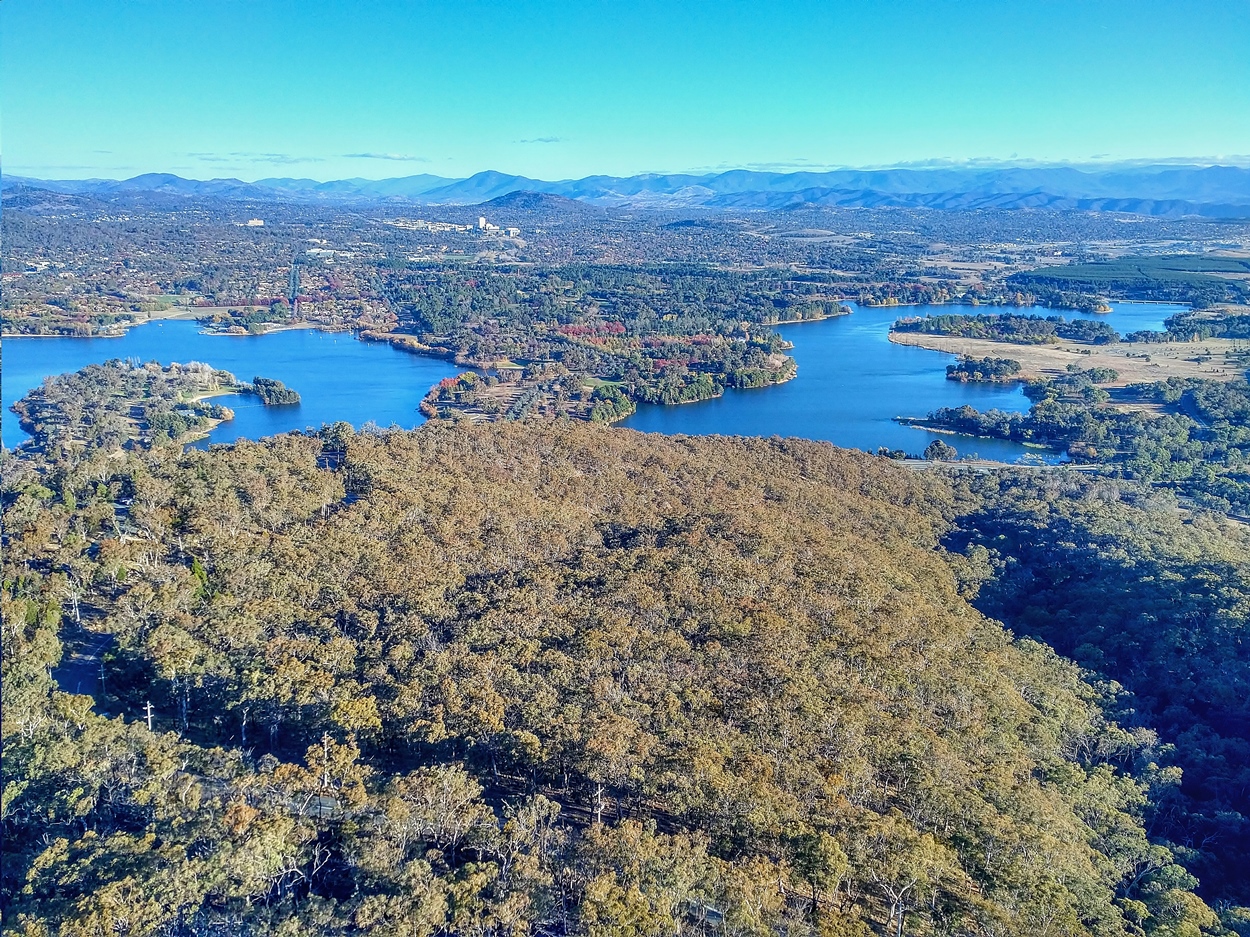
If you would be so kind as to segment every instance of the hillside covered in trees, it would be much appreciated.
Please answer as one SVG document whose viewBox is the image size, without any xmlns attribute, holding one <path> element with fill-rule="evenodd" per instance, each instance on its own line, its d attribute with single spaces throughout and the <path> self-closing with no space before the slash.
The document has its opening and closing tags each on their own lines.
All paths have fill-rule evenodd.
<svg viewBox="0 0 1250 937">
<path fill-rule="evenodd" d="M 582 424 L 432 424 L 418 431 L 355 435 L 346 427 L 209 450 L 86 451 L 60 461 L 7 460 L 4 489 L 4 868 L 0 888 L 7 929 L 28 934 L 348 933 L 1198 935 L 1222 928 L 1157 830 L 1156 741 L 1147 727 L 1119 728 L 1105 714 L 1115 697 L 1036 640 L 1016 639 L 965 602 L 994 566 L 988 549 L 944 553 L 939 541 L 983 496 L 878 459 L 813 442 L 656 437 Z M 116 637 L 96 700 L 56 691 L 64 619 Z"/>
<path fill-rule="evenodd" d="M 1183 864 L 1201 879 L 1203 894 L 1230 904 L 1250 905 L 1250 641 L 1250 528 L 1213 513 L 1181 511 L 1174 497 L 1160 486 L 1130 485 L 1072 472 L 969 475 L 956 483 L 972 509 L 960 515 L 944 539 L 945 547 L 966 558 L 976 606 L 1020 635 L 1039 639 L 1116 688 L 1106 705 L 1119 723 L 1135 732 L 1157 733 L 1161 743 L 1138 772 L 1152 787 L 1147 826 L 1153 837 L 1172 843 Z M 1241 912 L 1239 931 L 1250 932 L 1250 917 Z"/>
</svg>

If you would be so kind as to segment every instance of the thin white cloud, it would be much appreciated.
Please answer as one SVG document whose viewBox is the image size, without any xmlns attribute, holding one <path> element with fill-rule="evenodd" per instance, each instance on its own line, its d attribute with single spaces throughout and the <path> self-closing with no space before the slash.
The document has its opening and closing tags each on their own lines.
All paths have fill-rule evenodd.
<svg viewBox="0 0 1250 937">
<path fill-rule="evenodd" d="M 784 172 L 789 171 L 823 171 L 841 168 L 837 165 L 804 158 L 797 158 L 783 161 L 748 163 L 743 167 L 751 170 Z"/>
<path fill-rule="evenodd" d="M 388 153 L 361 152 L 355 153 L 344 154 L 342 158 L 351 159 L 379 160 L 401 162 L 429 162 L 429 157 L 411 155 Z"/>
<path fill-rule="evenodd" d="M 539 137 L 523 139 L 516 141 L 522 144 L 554 144 L 564 142 L 564 138 L 556 136 Z"/>
<path fill-rule="evenodd" d="M 677 170 L 676 174 L 698 174 L 717 173 L 734 170 L 745 170 L 767 172 L 824 171 L 848 168 L 841 164 L 823 162 L 806 158 L 792 158 L 785 160 L 763 162 L 737 163 L 722 162 L 718 164 Z"/>
<path fill-rule="evenodd" d="M 91 171 L 95 172 L 104 171 L 133 171 L 136 167 L 128 166 L 119 166 L 103 167 L 93 164 L 15 164 L 5 168 L 6 175 L 35 175 L 50 171 Z"/>
<path fill-rule="evenodd" d="M 195 152 L 184 155 L 201 162 L 238 164 L 245 163 L 266 163 L 278 165 L 293 165 L 298 164 L 324 162 L 324 158 L 320 157 L 297 156 L 279 153 L 261 153 L 242 151 L 237 151 L 224 154 Z"/>
</svg>

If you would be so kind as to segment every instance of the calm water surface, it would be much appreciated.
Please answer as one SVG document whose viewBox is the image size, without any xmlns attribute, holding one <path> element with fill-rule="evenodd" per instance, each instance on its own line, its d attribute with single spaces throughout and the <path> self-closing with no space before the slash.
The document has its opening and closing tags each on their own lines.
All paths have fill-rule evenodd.
<svg viewBox="0 0 1250 937">
<path fill-rule="evenodd" d="M 1027 411 L 1029 402 L 1018 385 L 965 384 L 945 380 L 945 369 L 957 356 L 888 342 L 889 327 L 900 317 L 997 311 L 964 306 L 860 307 L 850 304 L 855 311 L 850 316 L 778 327 L 778 332 L 795 345 L 792 353 L 799 365 L 798 378 L 777 387 L 728 391 L 719 399 L 674 407 L 643 405 L 621 425 L 648 432 L 801 437 L 831 441 L 840 446 L 875 451 L 879 445 L 918 454 L 934 439 L 942 439 L 963 454 L 1010 461 L 1036 451 L 1009 442 L 933 433 L 894 422 L 896 416 L 923 417 L 936 408 L 969 405 L 981 410 Z M 1143 329 L 1162 330 L 1165 318 L 1188 307 L 1167 304 L 1113 303 L 1113 312 L 1099 315 L 1062 311 L 1066 317 L 1101 318 L 1122 334 Z M 1003 357 L 1010 357 L 1009 347 L 1004 346 Z"/>
<path fill-rule="evenodd" d="M 954 444 L 961 453 L 1011 461 L 1031 451 L 1011 443 L 934 434 L 893 422 L 895 416 L 921 416 L 938 407 L 968 404 L 980 409 L 1028 410 L 1028 402 L 1018 387 L 961 384 L 945 380 L 945 367 L 955 356 L 888 343 L 888 326 L 901 315 L 969 313 L 976 311 L 962 305 L 879 309 L 859 308 L 849 317 L 779 327 L 778 331 L 793 344 L 799 377 L 778 387 L 728 392 L 718 400 L 673 407 L 643 405 L 623 426 L 662 433 L 800 436 L 873 451 L 881 445 L 918 453 L 935 437 Z M 47 377 L 113 358 L 136 357 L 144 361 L 205 361 L 248 382 L 255 375 L 277 378 L 299 391 L 303 400 L 299 406 L 266 408 L 249 396 L 227 395 L 213 399 L 235 409 L 236 418 L 216 428 L 208 442 L 228 442 L 345 420 L 359 427 L 368 421 L 411 428 L 424 421 L 416 407 L 433 383 L 460 370 L 450 362 L 400 351 L 387 344 L 359 342 L 349 334 L 296 330 L 261 336 L 202 335 L 195 321 L 167 321 L 131 328 L 122 339 L 5 339 L 2 380 L 4 445 L 11 447 L 26 439 L 9 407 Z M 1114 312 L 1101 317 L 1120 332 L 1161 328 L 1164 319 L 1184 306 L 1113 303 Z"/>
<path fill-rule="evenodd" d="M 3 351 L 3 442 L 9 448 L 27 439 L 9 407 L 47 377 L 113 358 L 185 362 L 201 360 L 249 382 L 256 375 L 279 379 L 302 394 L 299 406 L 265 407 L 251 395 L 222 395 L 212 399 L 235 410 L 235 419 L 216 427 L 207 442 L 230 442 L 240 437 L 253 438 L 345 420 L 358 427 L 371 420 L 383 426 L 414 427 L 425 421 L 417 408 L 433 383 L 462 371 L 449 361 L 410 354 L 384 343 L 360 342 L 348 333 L 327 333 L 309 329 L 284 331 L 262 336 L 203 335 L 194 321 L 164 321 L 130 328 L 122 338 L 53 338 L 5 339 Z"/>
</svg>

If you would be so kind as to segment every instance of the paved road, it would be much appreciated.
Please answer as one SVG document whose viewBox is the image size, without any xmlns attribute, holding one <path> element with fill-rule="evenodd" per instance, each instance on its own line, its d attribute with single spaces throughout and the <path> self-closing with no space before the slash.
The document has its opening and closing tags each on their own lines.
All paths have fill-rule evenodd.
<svg viewBox="0 0 1250 937">
<path fill-rule="evenodd" d="M 89 631 L 82 627 L 67 623 L 60 635 L 65 651 L 61 664 L 52 671 L 53 678 L 63 692 L 98 696 L 101 690 L 101 659 L 114 642 L 114 635 Z"/>
</svg>

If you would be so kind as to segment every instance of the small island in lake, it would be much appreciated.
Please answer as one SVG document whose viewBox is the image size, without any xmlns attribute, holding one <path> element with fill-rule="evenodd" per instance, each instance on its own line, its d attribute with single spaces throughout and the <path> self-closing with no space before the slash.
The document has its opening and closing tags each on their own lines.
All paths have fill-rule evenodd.
<svg viewBox="0 0 1250 937">
<path fill-rule="evenodd" d="M 293 405 L 299 404 L 301 399 L 298 392 L 286 386 L 282 381 L 255 376 L 250 388 L 251 392 L 261 399 L 262 403 L 266 406 Z"/>
<path fill-rule="evenodd" d="M 1021 363 L 1015 359 L 987 357 L 980 358 L 964 357 L 957 364 L 948 365 L 946 369 L 946 379 L 966 383 L 979 382 L 992 383 L 1008 383 L 1020 380 Z"/>
</svg>

